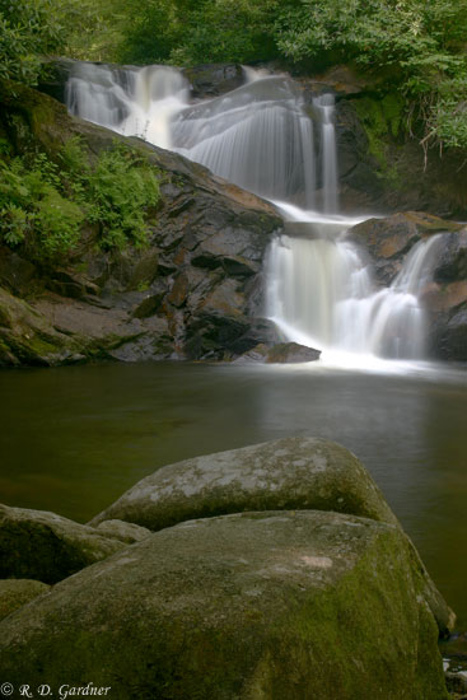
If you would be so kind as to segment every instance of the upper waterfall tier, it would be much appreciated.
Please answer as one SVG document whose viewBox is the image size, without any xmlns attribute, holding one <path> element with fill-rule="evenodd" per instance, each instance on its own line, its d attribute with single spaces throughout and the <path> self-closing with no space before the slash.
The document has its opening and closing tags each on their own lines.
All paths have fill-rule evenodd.
<svg viewBox="0 0 467 700">
<path fill-rule="evenodd" d="M 215 173 L 240 186 L 266 198 L 291 202 L 309 209 L 317 208 L 328 213 L 338 212 L 337 161 L 334 127 L 334 98 L 330 95 L 317 97 L 307 113 L 301 91 L 295 81 L 283 76 L 265 76 L 252 71 L 245 71 L 245 85 L 217 98 L 202 101 L 192 105 L 188 105 L 189 85 L 180 71 L 166 66 L 116 67 L 86 63 L 76 63 L 67 86 L 67 105 L 71 113 L 126 135 L 136 135 L 155 145 L 174 150 L 206 166 Z"/>
</svg>

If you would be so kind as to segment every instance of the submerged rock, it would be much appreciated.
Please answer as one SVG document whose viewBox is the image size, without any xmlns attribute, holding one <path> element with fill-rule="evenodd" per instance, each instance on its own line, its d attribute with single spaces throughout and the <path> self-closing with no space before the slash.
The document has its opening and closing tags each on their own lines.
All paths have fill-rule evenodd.
<svg viewBox="0 0 467 700">
<path fill-rule="evenodd" d="M 27 603 L 50 590 L 50 586 L 39 581 L 27 579 L 7 579 L 5 580 L 0 580 L 0 620 L 4 618 Z"/>
<path fill-rule="evenodd" d="M 283 343 L 278 343 L 269 348 L 264 342 L 259 344 L 236 360 L 236 363 L 242 364 L 250 362 L 254 362 L 270 364 L 281 364 L 304 363 L 318 360 L 322 352 L 313 348 L 293 342 L 285 342 Z"/>
<path fill-rule="evenodd" d="M 90 678 L 95 685 L 111 686 L 112 698 L 200 698 L 204 700 L 270 698 L 334 700 L 338 698 L 376 698 L 440 700 L 447 697 L 435 623 L 423 595 L 423 583 L 407 540 L 398 526 L 343 514 L 312 511 L 282 512 L 240 514 L 188 522 L 156 533 L 130 549 L 85 570 L 56 586 L 50 594 L 12 615 L 0 625 L 0 648 L 4 674 L 13 685 L 27 683 L 34 687 L 46 683 L 54 689 L 65 683 L 76 685 Z"/>
<path fill-rule="evenodd" d="M 299 363 L 314 361 L 318 360 L 321 354 L 319 350 L 293 342 L 292 342 L 278 344 L 269 349 L 266 355 L 266 363 L 272 364 Z"/>
<path fill-rule="evenodd" d="M 34 579 L 51 584 L 61 580 L 92 564 L 113 554 L 125 546 L 119 540 L 100 535 L 94 529 L 77 523 L 50 512 L 13 508 L 0 505 L 0 578 Z"/>
<path fill-rule="evenodd" d="M 154 531 L 194 518 L 254 510 L 303 509 L 317 509 L 348 513 L 393 523 L 396 519 L 373 480 L 358 459 L 344 447 L 323 439 L 303 437 L 292 437 L 190 459 L 164 467 L 139 482 L 89 523 L 94 526 L 103 521 L 115 518 L 135 523 Z"/>
</svg>

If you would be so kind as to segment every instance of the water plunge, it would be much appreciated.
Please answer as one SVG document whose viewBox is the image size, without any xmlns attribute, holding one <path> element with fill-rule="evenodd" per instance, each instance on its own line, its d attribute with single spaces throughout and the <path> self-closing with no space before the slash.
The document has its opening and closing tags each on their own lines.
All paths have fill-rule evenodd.
<svg viewBox="0 0 467 700">
<path fill-rule="evenodd" d="M 245 84 L 227 94 L 192 105 L 188 104 L 189 85 L 180 72 L 173 68 L 158 66 L 119 68 L 90 64 L 77 64 L 67 86 L 67 102 L 71 113 L 127 135 L 137 135 L 156 145 L 174 150 L 208 167 L 216 174 L 276 203 L 288 219 L 287 234 L 271 243 L 266 263 L 267 291 L 267 312 L 288 339 L 316 347 L 328 354 L 336 351 L 354 356 L 416 359 L 424 357 L 424 313 L 419 297 L 429 279 L 438 240 L 436 236 L 418 243 L 407 257 L 401 271 L 390 287 L 379 290 L 358 249 L 345 238 L 345 231 L 357 221 L 338 216 L 338 159 L 334 121 L 335 110 L 334 97 L 330 94 L 316 95 L 308 109 L 299 88 L 289 77 L 264 75 L 250 69 L 245 71 Z"/>
</svg>

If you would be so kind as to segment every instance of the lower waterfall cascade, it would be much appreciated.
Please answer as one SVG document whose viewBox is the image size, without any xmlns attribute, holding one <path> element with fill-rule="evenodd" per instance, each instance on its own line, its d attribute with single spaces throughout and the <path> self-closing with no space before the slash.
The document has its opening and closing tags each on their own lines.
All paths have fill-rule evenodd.
<svg viewBox="0 0 467 700">
<path fill-rule="evenodd" d="M 425 357 L 425 316 L 420 299 L 424 286 L 430 281 L 439 235 L 419 241 L 408 254 L 401 270 L 389 287 L 379 288 L 358 247 L 346 238 L 346 231 L 362 219 L 339 216 L 338 173 L 338 156 L 336 144 L 334 96 L 330 93 L 316 95 L 307 106 L 299 87 L 291 78 L 281 75 L 266 75 L 252 69 L 245 69 L 245 83 L 240 87 L 220 96 L 190 104 L 188 83 L 179 70 L 165 66 L 123 67 L 76 63 L 67 85 L 67 105 L 70 113 L 127 135 L 136 135 L 155 145 L 170 149 L 206 166 L 216 174 L 270 201 L 277 206 L 287 222 L 300 222 L 300 236 L 294 235 L 293 229 L 272 241 L 266 259 L 266 313 L 286 338 L 321 350 L 324 358 L 337 354 L 345 364 L 361 364 L 371 358 L 398 360 L 419 360 Z"/>
</svg>

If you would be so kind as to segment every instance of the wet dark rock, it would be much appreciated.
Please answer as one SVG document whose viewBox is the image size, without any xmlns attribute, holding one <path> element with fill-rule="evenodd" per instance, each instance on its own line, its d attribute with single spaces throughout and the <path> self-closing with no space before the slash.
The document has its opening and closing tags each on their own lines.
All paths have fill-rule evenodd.
<svg viewBox="0 0 467 700">
<path fill-rule="evenodd" d="M 339 179 L 341 190 L 341 200 L 345 207 L 351 210 L 368 209 L 381 206 L 384 195 L 384 184 L 380 177 L 380 166 L 377 160 L 371 155 L 369 140 L 352 102 L 341 100 L 336 103 L 335 124 L 338 155 Z"/>
<path fill-rule="evenodd" d="M 132 313 L 133 317 L 138 318 L 146 318 L 154 315 L 158 312 L 161 307 L 162 302 L 164 298 L 164 292 L 160 292 L 160 293 L 147 296 L 139 303 Z"/>
<path fill-rule="evenodd" d="M 467 696 L 467 674 L 463 675 L 459 673 L 449 672 L 449 671 L 445 673 L 446 685 L 449 692 L 457 697 L 462 696 Z"/>
<path fill-rule="evenodd" d="M 192 96 L 196 98 L 200 98 L 213 97 L 230 91 L 242 85 L 245 81 L 242 68 L 237 64 L 207 64 L 183 69 L 182 73 L 190 83 Z"/>
<path fill-rule="evenodd" d="M 64 104 L 66 100 L 66 84 L 76 62 L 72 59 L 62 58 L 54 59 L 43 59 L 43 75 L 40 77 L 37 89 Z"/>
<path fill-rule="evenodd" d="M 430 356 L 438 359 L 467 361 L 467 230 L 460 224 L 420 212 L 405 212 L 382 219 L 370 219 L 352 228 L 348 233 L 350 240 L 360 245 L 364 255 L 367 255 L 376 273 L 377 281 L 384 285 L 389 285 L 398 274 L 407 255 L 416 243 L 438 233 L 443 234 L 437 245 L 431 283 L 427 283 L 420 293 L 420 299 L 427 313 L 428 328 L 427 333 L 427 348 Z"/>
<path fill-rule="evenodd" d="M 467 280 L 467 227 L 458 232 L 445 235 L 444 244 L 438 259 L 434 275 L 434 280 L 439 283 L 448 283 L 460 280 Z"/>
<path fill-rule="evenodd" d="M 423 238 L 439 233 L 457 232 L 461 230 L 462 225 L 422 212 L 404 212 L 395 214 L 386 218 L 369 219 L 355 226 L 349 231 L 348 238 L 352 241 L 360 245 L 368 252 L 378 280 L 386 286 L 390 285 L 400 270 L 405 257 L 414 245 Z"/>
<path fill-rule="evenodd" d="M 0 287 L 4 288 L 9 292 L 15 295 L 27 297 L 33 293 L 35 287 L 38 288 L 38 272 L 36 266 L 31 262 L 20 257 L 17 253 L 6 247 L 0 245 Z"/>
<path fill-rule="evenodd" d="M 467 283 L 463 283 L 462 306 L 459 311 L 456 311 L 457 305 L 453 309 L 448 307 L 437 314 L 435 313 L 431 329 L 430 342 L 432 353 L 439 359 L 455 361 L 467 361 Z"/>
</svg>

